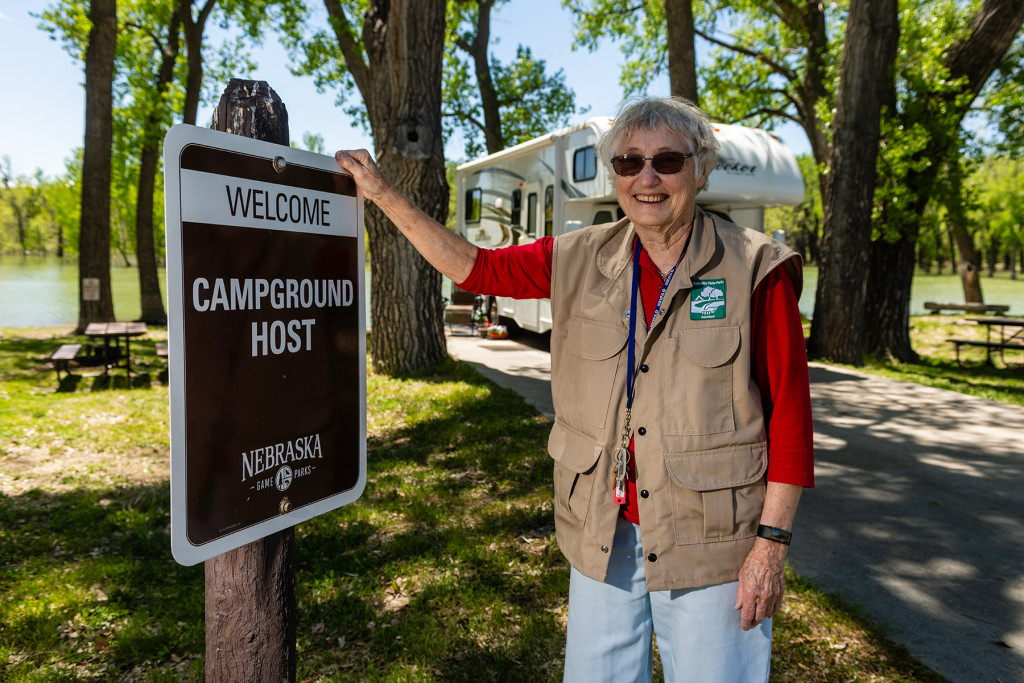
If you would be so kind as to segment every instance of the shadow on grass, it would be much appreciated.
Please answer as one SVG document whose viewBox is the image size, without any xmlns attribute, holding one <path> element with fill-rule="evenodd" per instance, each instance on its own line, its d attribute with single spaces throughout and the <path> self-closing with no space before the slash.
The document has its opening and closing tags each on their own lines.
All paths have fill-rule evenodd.
<svg viewBox="0 0 1024 683">
<path fill-rule="evenodd" d="M 182 568 L 171 559 L 169 533 L 169 487 L 165 484 L 49 493 L 34 489 L 18 496 L 0 496 L 0 581 L 5 599 L 0 610 L 4 644 L 18 655 L 18 664 L 6 674 L 74 667 L 91 675 L 124 675 L 147 660 L 155 668 L 203 651 L 203 577 L 201 567 Z"/>
</svg>

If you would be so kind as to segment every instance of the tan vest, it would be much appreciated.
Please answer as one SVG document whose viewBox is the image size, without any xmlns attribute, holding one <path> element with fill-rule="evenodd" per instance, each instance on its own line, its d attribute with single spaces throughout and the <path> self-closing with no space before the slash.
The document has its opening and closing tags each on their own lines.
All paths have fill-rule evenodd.
<svg viewBox="0 0 1024 683">
<path fill-rule="evenodd" d="M 635 350 L 638 366 L 632 421 L 635 442 L 638 498 L 648 590 L 680 589 L 734 581 L 752 546 L 764 501 L 767 448 L 760 394 L 751 374 L 751 296 L 755 287 L 779 264 L 788 265 L 798 296 L 802 285 L 801 257 L 777 241 L 697 210 L 692 242 L 677 269 L 649 335 L 639 300 Z M 626 218 L 618 223 L 596 226 L 558 237 L 553 248 L 551 303 L 553 326 L 551 339 L 552 393 L 556 417 L 547 448 L 554 461 L 555 517 L 559 547 L 574 568 L 593 579 L 604 581 L 620 506 L 613 502 L 612 451 L 620 444 L 624 416 L 628 333 L 634 229 Z"/>
</svg>

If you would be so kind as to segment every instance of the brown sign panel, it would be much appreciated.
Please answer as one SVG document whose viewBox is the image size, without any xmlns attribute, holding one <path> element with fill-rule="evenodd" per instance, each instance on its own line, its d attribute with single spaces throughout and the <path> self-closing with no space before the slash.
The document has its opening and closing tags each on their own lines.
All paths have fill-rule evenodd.
<svg viewBox="0 0 1024 683">
<path fill-rule="evenodd" d="M 190 565 L 356 499 L 365 484 L 365 302 L 361 205 L 352 182 L 330 158 L 188 126 L 164 147 L 167 156 L 168 280 L 172 433 L 172 547 L 177 560 Z"/>
</svg>

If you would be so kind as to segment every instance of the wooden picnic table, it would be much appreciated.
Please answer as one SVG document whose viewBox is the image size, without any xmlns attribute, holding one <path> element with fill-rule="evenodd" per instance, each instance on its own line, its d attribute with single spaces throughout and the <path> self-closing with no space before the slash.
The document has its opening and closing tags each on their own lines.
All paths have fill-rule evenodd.
<svg viewBox="0 0 1024 683">
<path fill-rule="evenodd" d="M 1004 353 L 1006 349 L 1019 350 L 1024 350 L 1024 318 L 998 317 L 980 317 L 976 318 L 967 318 L 966 320 L 986 327 L 986 341 L 958 339 L 948 339 L 949 342 L 955 344 L 957 360 L 960 364 L 959 350 L 962 345 L 985 347 L 986 351 L 986 363 L 991 365 L 991 354 L 993 349 L 997 349 L 1000 354 L 1000 359 L 1005 363 Z M 992 340 L 992 328 L 999 328 L 999 340 Z"/>
<path fill-rule="evenodd" d="M 104 346 L 103 351 L 105 362 L 104 375 L 113 367 L 121 367 L 120 360 L 124 359 L 124 367 L 131 387 L 130 348 L 130 338 L 146 334 L 147 330 L 146 324 L 141 322 L 98 322 L 88 324 L 84 332 L 86 336 L 97 339 L 102 339 Z M 122 356 L 121 349 L 121 343 L 123 339 L 124 351 Z"/>
<path fill-rule="evenodd" d="M 943 310 L 958 311 L 977 314 L 986 314 L 990 313 L 997 314 L 1009 312 L 1009 305 L 998 304 L 970 303 L 924 302 L 924 308 L 937 314 L 941 314 Z"/>
</svg>

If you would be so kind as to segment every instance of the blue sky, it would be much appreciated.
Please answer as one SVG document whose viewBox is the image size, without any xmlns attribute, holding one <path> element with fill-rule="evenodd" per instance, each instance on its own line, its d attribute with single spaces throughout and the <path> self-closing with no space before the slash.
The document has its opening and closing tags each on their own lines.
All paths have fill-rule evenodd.
<svg viewBox="0 0 1024 683">
<path fill-rule="evenodd" d="M 9 155 L 15 174 L 31 175 L 38 168 L 51 177 L 63 172 L 65 158 L 83 142 L 84 99 L 82 70 L 62 48 L 37 27 L 38 21 L 29 13 L 41 13 L 48 4 L 45 0 L 0 0 L 0 91 L 9 99 L 0 121 L 0 156 Z M 530 47 L 536 57 L 547 60 L 549 71 L 563 69 L 569 86 L 576 92 L 577 106 L 590 108 L 588 113 L 575 116 L 571 124 L 591 116 L 613 114 L 624 96 L 618 79 L 622 58 L 618 45 L 606 40 L 596 53 L 572 50 L 572 18 L 557 0 L 512 0 L 492 16 L 492 35 L 500 40 L 491 50 L 506 61 L 519 43 Z M 334 93 L 317 94 L 311 79 L 292 76 L 287 70 L 287 55 L 272 36 L 263 47 L 253 52 L 259 67 L 252 77 L 267 81 L 287 105 L 292 140 L 300 141 L 304 132 L 322 134 L 328 150 L 355 147 L 373 148 L 370 138 L 334 105 Z M 788 126 L 776 132 L 799 155 L 810 149 L 802 131 L 795 126 Z M 458 141 L 450 141 L 445 155 L 460 160 L 464 154 Z M 651 91 L 652 95 L 668 94 L 667 78 L 660 80 Z M 199 114 L 199 125 L 209 125 L 212 107 L 204 107 Z"/>
</svg>

